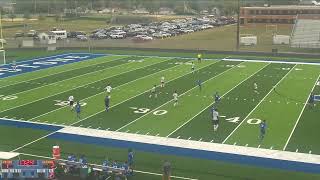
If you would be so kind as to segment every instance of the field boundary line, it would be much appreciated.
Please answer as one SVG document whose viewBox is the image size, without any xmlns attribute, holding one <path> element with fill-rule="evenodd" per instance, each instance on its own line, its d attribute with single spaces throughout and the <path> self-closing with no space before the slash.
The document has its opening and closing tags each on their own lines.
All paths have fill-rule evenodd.
<svg viewBox="0 0 320 180">
<path fill-rule="evenodd" d="M 269 95 L 270 94 L 273 92 L 274 88 L 278 86 L 292 71 L 293 70 L 294 70 L 297 65 L 295 65 L 289 70 L 291 71 L 289 71 L 276 83 L 271 89 L 260 101 L 248 114 L 238 125 L 227 137 L 222 143 L 222 144 L 226 144 L 225 143 L 234 133 L 246 120 L 260 105 Z"/>
<path fill-rule="evenodd" d="M 25 147 L 36 142 L 41 140 L 45 138 L 58 132 L 59 131 L 55 131 L 55 132 L 50 133 L 33 141 L 26 144 L 11 151 L 12 152 L 13 152 L 20 149 Z M 117 104 L 110 107 L 111 108 L 112 108 L 127 101 L 143 94 L 149 91 L 148 89 L 147 91 L 145 91 L 137 95 L 127 99 Z M 96 113 L 93 115 L 89 116 L 84 119 L 82 119 L 73 123 L 67 126 L 73 126 L 73 125 L 81 122 L 89 118 L 90 117 L 91 117 L 102 112 L 101 110 L 100 112 Z M 221 61 L 217 61 L 217 62 L 215 62 L 211 64 L 205 66 L 201 68 L 201 69 L 209 66 L 218 62 L 220 62 Z M 174 78 L 176 79 L 180 78 L 188 74 L 193 73 L 191 72 L 190 72 L 186 74 L 178 77 L 179 78 Z M 172 81 L 175 79 L 171 80 Z M 94 95 L 95 96 L 98 94 Z M 64 108 L 66 107 L 61 107 Z M 174 67 L 176 67 L 175 65 Z"/>
<path fill-rule="evenodd" d="M 160 62 L 159 62 L 142 67 L 140 67 L 127 71 L 123 72 L 119 74 L 110 76 L 106 78 L 102 79 L 92 82 L 82 85 L 78 87 L 68 89 L 68 90 L 53 94 L 43 98 L 38 99 L 34 101 L 29 102 L 24 104 L 7 109 L 6 109 L 2 111 L 0 111 L 0 113 L 2 113 L 6 111 L 21 107 L 22 106 L 36 102 L 59 94 L 63 93 L 80 88 L 97 82 L 100 81 L 113 77 L 121 75 L 126 73 L 133 72 L 133 71 L 149 67 L 150 66 L 158 64 L 164 62 L 162 61 Z M 123 65 L 118 65 L 121 66 L 126 64 L 121 64 Z M 115 67 L 110 67 L 113 68 Z M 167 59 L 166 61 L 168 61 Z M 19 94 L 18 92 L 17 94 Z M 13 95 L 15 95 L 14 93 Z"/>
<path fill-rule="evenodd" d="M 162 176 L 162 174 L 151 172 L 138 170 L 134 170 L 134 172 L 135 172 L 143 174 L 153 175 L 158 176 Z M 27 156 L 38 157 L 36 158 L 50 159 L 54 159 L 51 157 L 43 156 L 30 154 L 26 153 L 19 153 L 19 154 Z M 192 180 L 197 180 L 199 179 L 190 178 L 186 177 L 174 176 L 170 176 L 173 178 L 177 179 Z M 91 165 L 97 166 L 101 166 L 102 165 L 88 163 Z M 66 161 L 68 160 L 60 159 L 58 160 Z"/>
<path fill-rule="evenodd" d="M 266 65 L 262 67 L 257 71 L 252 74 L 245 79 L 243 80 L 235 86 L 222 95 L 221 98 L 223 97 L 232 91 L 246 81 L 264 69 L 269 65 L 272 63 L 267 63 Z M 169 137 L 180 129 L 184 126 L 190 122 L 196 117 L 203 112 L 208 108 L 213 105 L 212 104 L 211 102 L 210 105 L 207 106 L 198 113 L 191 118 L 187 121 L 181 125 L 176 129 L 166 136 L 167 137 Z"/>
<path fill-rule="evenodd" d="M 30 59 L 26 60 L 18 61 L 18 63 L 22 63 L 32 61 L 44 59 L 46 59 L 50 57 L 56 57 L 68 55 L 76 54 L 78 53 L 62 53 L 64 54 L 51 55 L 53 56 L 39 57 L 34 59 Z M 7 63 L 9 64 L 1 65 L 0 67 L 11 64 L 13 63 Z M 82 53 L 85 54 L 90 54 L 88 53 Z"/>
<path fill-rule="evenodd" d="M 149 89 L 145 91 L 136 95 L 125 100 L 121 102 L 110 107 L 110 109 L 123 103 L 127 101 L 137 97 L 145 93 L 150 91 L 150 89 Z M 102 111 L 100 111 L 85 118 L 77 122 L 70 125 L 71 126 L 75 124 L 79 123 L 98 114 L 101 114 L 99 113 L 106 111 L 104 110 Z M 188 72 L 190 73 L 187 73 L 183 75 L 177 77 L 165 83 L 168 83 L 178 79 L 191 73 L 193 72 Z M 218 62 L 215 62 L 211 64 L 209 64 L 199 69 L 202 69 L 211 65 L 215 64 L 221 61 L 216 61 Z M 95 96 L 101 94 L 100 92 L 99 94 L 93 95 Z M 157 73 L 160 73 L 158 72 L 155 73 L 151 75 L 153 75 Z M 167 70 L 172 68 L 167 68 L 169 69 L 164 69 Z M 146 76 L 142 78 L 148 77 Z M 179 65 L 177 66 L 182 66 L 180 65 Z M 178 67 L 176 66 L 175 66 L 173 67 Z M 159 86 L 158 84 L 157 87 Z M 164 71 L 163 69 L 162 71 Z"/>
<path fill-rule="evenodd" d="M 100 65 L 101 64 L 106 63 L 106 62 L 102 62 L 97 64 L 85 66 L 84 67 L 80 67 L 73 69 L 69 70 L 69 69 L 64 71 L 51 74 L 43 76 L 30 79 L 26 81 L 23 81 L 17 82 L 13 84 L 2 86 L 1 85 L 0 89 L 11 86 L 15 85 L 20 83 L 27 82 L 39 79 L 44 78 L 55 75 L 71 71 L 76 70 L 83 69 L 81 68 L 86 68 L 92 66 Z M 114 61 L 124 59 L 122 58 L 119 58 L 115 59 L 108 61 L 107 62 L 112 62 Z M 74 63 L 69 63 L 71 64 L 65 64 L 68 65 L 74 65 Z M 97 59 L 95 58 L 91 59 L 88 61 L 92 60 Z M 64 67 L 62 66 L 56 66 L 56 68 L 59 67 Z M 85 61 L 80 61 L 79 63 L 83 62 L 87 62 Z M 48 70 L 46 69 L 40 69 L 43 70 Z M 97 57 L 97 58 L 101 58 L 102 57 Z M 111 55 L 110 57 L 112 57 Z M 130 57 L 129 55 L 128 57 Z M 76 61 L 75 63 L 77 63 Z M 52 68 L 54 68 L 53 66 Z M 7 79 L 6 81 L 8 81 Z M 51 84 L 53 84 L 52 82 Z"/>
<path fill-rule="evenodd" d="M 174 100 L 172 99 L 163 104 L 157 107 L 151 111 L 150 111 L 147 113 L 132 121 L 116 130 L 117 131 L 119 131 L 128 126 L 136 122 L 142 118 L 152 113 L 162 107 L 168 104 Z M 237 66 L 238 65 L 243 64 L 241 63 L 238 64 L 236 65 L 235 66 L 224 71 L 219 74 L 216 75 L 201 83 L 203 84 L 216 78 L 219 77 L 227 72 L 229 72 L 231 70 L 236 68 Z M 179 95 L 178 97 L 180 97 L 184 95 L 189 92 L 198 87 L 199 86 L 195 86 L 190 89 Z"/>
<path fill-rule="evenodd" d="M 175 67 L 182 66 L 180 65 L 176 66 L 174 66 L 160 71 L 150 74 L 146 76 L 141 77 L 132 81 L 122 84 L 118 86 L 114 87 L 114 89 L 117 89 L 123 86 L 128 84 L 142 79 L 164 71 Z M 40 117 L 48 114 L 59 110 L 64 108 L 68 108 L 66 107 L 62 107 L 51 111 L 35 117 L 34 117 L 29 120 L 33 120 L 36 119 Z M 81 102 L 90 98 L 100 95 L 104 93 L 104 92 L 104 91 L 97 94 L 90 96 L 80 100 L 80 102 Z M 126 100 L 122 102 L 120 103 L 122 103 L 126 101 L 128 100 Z M 98 112 L 100 113 L 103 111 Z M 170 58 L 169 60 L 171 60 Z"/>
<path fill-rule="evenodd" d="M 81 75 L 66 79 L 59 81 L 49 84 L 45 85 L 35 88 L 24 91 L 23 91 L 13 94 L 10 95 L 16 95 L 27 92 L 38 89 L 52 85 L 60 83 L 66 81 L 74 79 L 80 78 L 84 76 L 90 75 L 91 74 L 96 73 L 110 69 L 114 68 L 119 67 L 130 64 L 130 62 L 128 62 L 123 64 L 122 64 L 111 67 L 107 67 L 107 68 L 96 71 L 90 72 L 83 74 L 81 74 Z M 117 59 L 114 61 L 118 60 L 121 60 L 121 58 Z M 97 82 L 96 80 L 95 82 Z"/>
<path fill-rule="evenodd" d="M 307 100 L 305 102 L 304 106 L 301 111 L 295 124 L 294 127 L 291 132 L 288 139 L 287 140 L 285 146 L 283 147 L 283 151 L 285 151 L 294 132 L 296 128 L 296 126 L 297 126 L 304 111 L 308 103 L 308 101 L 310 97 L 310 94 L 307 98 Z M 314 91 L 314 87 L 315 88 L 320 77 L 320 74 L 317 78 L 315 83 L 314 84 L 314 85 L 311 90 L 311 94 Z"/>
</svg>

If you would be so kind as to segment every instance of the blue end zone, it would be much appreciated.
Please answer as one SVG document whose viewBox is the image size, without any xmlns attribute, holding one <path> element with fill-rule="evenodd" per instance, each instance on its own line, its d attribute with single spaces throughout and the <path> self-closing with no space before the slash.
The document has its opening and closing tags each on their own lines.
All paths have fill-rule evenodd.
<svg viewBox="0 0 320 180">
<path fill-rule="evenodd" d="M 9 64 L 0 66 L 0 78 L 4 78 L 21 74 L 25 73 L 53 67 L 78 62 L 95 58 L 105 56 L 107 56 L 102 54 L 80 53 L 70 53 L 66 54 L 63 54 L 52 56 L 34 59 L 23 61 L 18 62 L 16 63 L 17 69 L 15 72 L 12 67 L 13 64 Z"/>
<path fill-rule="evenodd" d="M 183 156 L 202 159 L 222 161 L 232 163 L 236 163 L 240 164 L 258 166 L 266 168 L 274 168 L 293 171 L 298 171 L 310 173 L 320 173 L 320 164 L 315 164 L 281 160 L 241 155 L 225 153 L 205 151 L 203 150 L 197 150 L 185 148 L 166 146 L 133 142 L 118 140 L 109 139 L 77 135 L 61 133 L 57 133 L 48 137 L 51 138 L 60 139 L 68 141 L 78 142 L 88 144 L 93 144 L 103 146 L 115 147 L 122 148 L 132 148 L 136 150 L 148 152 L 179 156 Z"/>
<path fill-rule="evenodd" d="M 30 122 L 16 121 L 12 120 L 0 119 L 0 125 L 11 126 L 17 127 L 20 128 L 28 128 L 37 129 L 41 130 L 52 131 L 52 132 L 57 131 L 63 128 L 63 126 L 59 126 L 43 124 L 38 124 Z"/>
</svg>

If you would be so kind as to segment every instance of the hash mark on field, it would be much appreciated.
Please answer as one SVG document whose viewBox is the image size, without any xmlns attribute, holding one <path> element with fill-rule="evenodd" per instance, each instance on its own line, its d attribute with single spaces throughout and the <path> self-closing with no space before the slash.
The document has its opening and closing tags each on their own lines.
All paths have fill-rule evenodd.
<svg viewBox="0 0 320 180">
<path fill-rule="evenodd" d="M 82 125 L 82 124 L 78 126 L 80 127 L 84 126 Z"/>
<path fill-rule="evenodd" d="M 214 140 L 213 139 L 209 142 L 212 143 Z"/>
<path fill-rule="evenodd" d="M 298 150 L 297 148 L 295 152 L 298 152 Z"/>
<path fill-rule="evenodd" d="M 272 151 L 273 147 L 273 146 L 271 146 L 270 148 Z"/>
<path fill-rule="evenodd" d="M 138 131 L 134 134 L 139 134 L 140 131 Z"/>
<path fill-rule="evenodd" d="M 247 147 L 248 147 L 248 144 L 244 145 Z"/>
<path fill-rule="evenodd" d="M 148 132 L 144 135 L 149 135 L 151 133 L 149 132 Z"/>
<path fill-rule="evenodd" d="M 131 130 L 127 129 L 129 130 L 125 131 L 127 133 Z"/>
<path fill-rule="evenodd" d="M 192 138 L 190 137 L 187 139 L 190 140 Z"/>
<path fill-rule="evenodd" d="M 155 135 L 157 136 L 161 135 L 159 134 L 159 133 Z"/>
<path fill-rule="evenodd" d="M 53 122 L 53 124 L 56 124 L 58 122 Z"/>
<path fill-rule="evenodd" d="M 236 142 L 232 145 L 236 145 L 238 143 Z"/>
<path fill-rule="evenodd" d="M 108 131 L 110 128 L 105 129 Z"/>
<path fill-rule="evenodd" d="M 262 146 L 259 144 L 258 147 L 259 148 Z"/>
<path fill-rule="evenodd" d="M 202 138 L 201 138 L 197 141 L 202 141 Z"/>
<path fill-rule="evenodd" d="M 44 123 L 47 123 L 49 121 L 44 121 Z"/>
<path fill-rule="evenodd" d="M 91 128 L 93 126 L 89 126 L 86 128 Z"/>
<path fill-rule="evenodd" d="M 102 128 L 100 127 L 96 128 L 98 129 Z"/>
<path fill-rule="evenodd" d="M 313 152 L 310 150 L 309 153 L 310 154 Z"/>
<path fill-rule="evenodd" d="M 175 138 L 179 139 L 181 137 L 179 136 Z"/>
</svg>

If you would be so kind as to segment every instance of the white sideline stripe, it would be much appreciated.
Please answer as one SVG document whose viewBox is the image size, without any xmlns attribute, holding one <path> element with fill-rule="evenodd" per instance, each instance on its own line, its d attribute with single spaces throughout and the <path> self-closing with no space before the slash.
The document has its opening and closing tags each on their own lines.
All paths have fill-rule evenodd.
<svg viewBox="0 0 320 180">
<path fill-rule="evenodd" d="M 128 73 L 139 69 L 142 69 L 149 66 L 157 64 L 162 62 L 164 61 L 160 61 L 160 62 L 141 67 L 137 68 L 114 75 L 107 77 L 106 78 L 95 81 L 79 86 L 75 88 L 71 88 L 65 91 L 57 92 L 59 93 L 52 94 L 46 97 L 35 100 L 18 106 L 11 107 L 11 108 L 0 111 L 0 113 L 17 108 L 18 108 L 25 105 L 29 104 L 46 99 L 50 97 L 52 97 L 59 94 L 63 93 L 80 88 L 97 82 L 100 81 L 113 77 L 118 76 L 122 74 Z M 115 66 L 117 67 L 125 65 L 127 65 L 127 63 L 125 64 L 121 64 L 123 65 Z M 36 88 L 34 89 L 30 89 L 33 90 L 38 89 Z M 43 86 L 42 86 L 38 88 L 45 87 Z M 111 68 L 115 68 L 116 67 L 111 67 Z M 17 94 L 12 94 L 12 95 L 16 95 Z M 106 68 L 109 69 L 111 69 L 110 68 Z M 58 81 L 61 82 L 63 81 Z M 96 72 L 98 72 L 97 70 Z M 52 85 L 51 83 L 50 85 Z M 47 86 L 46 84 L 45 86 Z M 24 92 L 26 92 L 25 90 Z M 18 94 L 20 93 L 16 93 Z"/>
<path fill-rule="evenodd" d="M 213 152 L 222 153 L 232 154 L 245 156 L 258 157 L 270 159 L 285 160 L 299 162 L 311 163 L 320 165 L 320 155 L 311 155 L 307 153 L 297 153 L 286 151 L 265 149 L 253 147 L 237 146 L 227 144 L 204 142 L 206 141 L 189 140 L 163 137 L 159 136 L 153 136 L 112 131 L 106 131 L 102 130 L 90 129 L 69 126 L 59 130 L 58 133 L 62 135 L 73 135 L 86 137 L 106 139 L 118 141 L 130 142 L 156 145 L 166 147 L 174 147 L 193 150 L 197 150 Z"/>
<path fill-rule="evenodd" d="M 174 100 L 172 99 L 163 104 L 159 106 L 153 110 L 147 113 L 132 121 L 118 129 L 115 131 L 119 131 L 124 128 L 132 124 L 146 116 L 152 113 L 162 107 L 172 102 Z M 235 68 L 236 66 L 233 67 L 228 69 L 224 71 L 219 74 L 214 76 L 207 80 L 202 83 L 203 84 L 207 83 L 208 81 L 212 81 L 211 80 L 216 78 Z M 180 97 L 197 88 L 198 88 L 198 86 L 194 86 L 194 87 L 186 91 L 178 96 L 179 97 Z M 238 63 L 241 64 L 243 63 Z"/>
<path fill-rule="evenodd" d="M 25 153 L 18 153 L 16 154 L 22 155 L 34 157 L 45 159 L 50 159 L 54 160 L 52 159 L 54 158 L 50 157 L 37 155 Z M 137 170 L 135 170 L 133 171 L 138 173 L 152 175 L 158 176 L 162 176 L 162 174 L 156 173 L 145 171 Z M 185 177 L 175 176 L 171 176 L 172 178 L 177 179 L 192 180 L 199 180 L 197 179 L 189 178 Z M 94 164 L 90 164 L 89 162 L 89 165 L 99 166 L 101 165 Z M 60 159 L 59 160 L 67 161 L 68 160 Z"/>
<path fill-rule="evenodd" d="M 295 70 L 296 65 L 294 65 L 291 69 L 291 70 L 286 73 L 271 89 L 261 100 L 249 113 L 238 125 L 227 137 L 222 143 L 224 144 L 233 134 L 246 120 L 260 105 L 268 96 L 269 94 L 273 92 L 273 89 L 279 85 L 291 72 L 294 68 Z"/>
<path fill-rule="evenodd" d="M 253 60 L 237 59 L 229 58 L 225 58 L 221 60 L 230 61 L 236 61 L 251 62 L 264 62 L 273 63 L 288 64 L 293 64 L 298 65 L 296 64 L 303 65 L 320 65 L 320 63 L 305 62 L 301 62 L 297 61 L 298 62 L 290 61 L 283 61 L 269 60 L 271 61 L 267 60 Z"/>
<path fill-rule="evenodd" d="M 268 64 L 267 64 L 257 71 L 245 79 L 229 90 L 221 96 L 221 98 L 223 97 L 239 86 L 246 81 L 258 73 L 270 64 L 269 62 Z M 200 114 L 205 111 L 205 110 L 211 106 L 212 106 L 212 103 L 203 109 L 198 113 L 191 118 L 176 129 L 170 133 L 165 137 L 167 137 L 171 136 L 173 134 L 187 124 Z M 219 116 L 222 117 L 224 116 Z M 225 115 L 224 117 L 226 117 Z"/>
<path fill-rule="evenodd" d="M 118 86 L 114 87 L 114 90 L 116 90 L 121 87 L 125 85 L 129 84 L 138 80 L 140 80 L 144 78 L 148 77 L 157 73 L 164 71 L 165 70 L 163 70 L 152 74 L 150 74 L 146 76 L 144 76 L 129 82 L 127 82 Z M 46 115 L 54 112 L 64 108 L 69 108 L 67 107 L 60 107 L 60 108 L 50 111 L 35 117 L 34 117 L 29 120 L 33 120 Z M 90 96 L 80 100 L 80 102 L 84 102 L 82 101 L 92 98 L 96 96 L 98 96 L 104 93 L 104 90 L 103 92 L 96 94 L 92 96 Z M 118 105 L 129 100 L 128 98 L 127 100 L 123 101 L 121 103 L 115 104 Z M 170 69 L 178 66 L 174 66 L 170 68 L 167 69 Z M 105 111 L 105 110 L 98 112 L 100 113 L 104 111 Z M 88 118 L 87 116 L 86 118 L 82 119 L 84 120 Z M 111 108 L 115 106 L 116 105 L 109 107 Z M 169 58 L 168 61 L 170 60 Z"/>
<path fill-rule="evenodd" d="M 307 99 L 298 117 L 298 119 L 297 119 L 293 129 L 292 130 L 288 139 L 287 140 L 285 145 L 283 149 L 284 150 L 286 149 L 289 142 L 296 128 L 296 127 L 298 124 L 303 113 L 305 109 L 307 104 L 308 104 L 309 96 L 309 94 L 307 98 Z M 316 87 L 317 82 L 319 81 L 320 75 L 317 77 L 315 84 L 314 82 L 314 85 L 311 90 L 311 94 L 313 92 L 315 87 Z"/>
<path fill-rule="evenodd" d="M 19 81 L 9 85 L 1 86 L 0 89 L 3 88 L 10 86 L 12 86 L 23 82 L 27 82 L 32 81 L 38 79 L 44 78 L 55 75 L 71 71 L 76 70 L 77 70 L 88 67 L 93 66 L 99 65 L 105 63 L 107 63 L 102 61 L 103 62 L 92 65 L 89 64 L 88 66 L 79 67 L 72 69 L 68 69 L 60 72 L 56 72 L 52 74 L 47 75 L 34 78 L 30 79 L 29 79 L 26 81 Z M 109 60 L 106 62 L 111 62 L 113 61 L 123 59 L 121 58 L 116 58 L 118 59 Z M 129 57 L 131 56 L 123 56 L 123 58 Z M 88 60 L 93 60 L 97 58 L 92 58 L 94 59 L 90 59 Z M 72 62 L 70 65 L 74 65 Z M 79 61 L 82 62 L 87 62 L 85 61 Z M 45 69 L 40 69 L 43 70 L 47 70 Z M 114 56 L 110 56 L 108 57 L 112 57 Z M 68 65 L 70 64 L 66 64 L 64 65 Z M 55 66 L 58 67 L 60 66 Z M 53 84 L 52 82 L 51 84 Z"/>
<path fill-rule="evenodd" d="M 56 133 L 57 132 L 59 131 L 54 131 L 56 132 L 53 132 L 49 134 L 39 138 L 22 146 L 15 149 L 10 152 L 13 152 L 20 149 L 25 147 L 36 142 L 45 138 L 51 135 Z M 125 100 L 115 105 L 110 107 L 111 108 L 123 103 L 140 95 L 144 93 L 150 91 L 148 90 L 135 96 Z M 79 123 L 83 121 L 87 118 L 94 116 L 92 115 L 88 117 L 87 117 L 84 119 L 78 121 L 71 124 L 69 125 L 71 126 L 75 124 Z M 211 63 L 201 68 L 201 69 L 207 67 L 216 63 L 219 62 L 218 60 L 217 62 Z M 179 78 L 189 74 L 193 72 L 190 72 L 188 73 L 171 80 L 172 81 Z M 97 94 L 93 96 L 99 95 Z M 67 107 L 63 107 L 61 108 L 65 108 Z M 100 113 L 103 111 L 98 112 Z M 97 112 L 95 115 L 98 114 Z M 173 66 L 176 67 L 178 66 Z M 63 125 L 65 124 L 64 122 Z M 146 75 L 145 77 L 147 77 Z M 131 82 L 133 82 L 132 80 Z M 169 80 L 168 82 L 170 82 Z M 59 109 L 61 109 L 60 107 Z M 33 117 L 32 119 L 34 119 Z M 157 135 L 159 135 L 158 133 Z"/>
<path fill-rule="evenodd" d="M 182 66 L 180 65 L 176 66 L 174 66 L 170 68 L 166 69 L 163 70 L 146 76 L 140 78 L 130 82 L 126 83 L 127 84 L 131 83 L 138 80 L 151 76 L 155 75 L 156 74 L 167 70 L 170 69 Z M 125 102 L 141 95 L 145 93 L 150 91 L 150 89 L 147 90 L 139 94 L 132 97 L 121 102 L 110 107 L 110 109 L 121 104 Z M 105 111 L 106 110 L 101 110 L 103 111 L 100 111 L 85 118 L 80 121 L 80 122 L 92 117 Z M 167 83 L 168 83 L 175 80 L 187 75 L 193 72 L 189 72 L 189 73 L 184 74 L 175 78 L 171 80 L 166 82 Z M 214 64 L 220 61 L 216 61 L 216 62 L 209 64 L 199 69 L 202 69 L 209 66 Z M 96 96 L 100 94 L 95 94 L 97 95 L 93 95 Z M 156 86 L 158 87 L 161 85 Z M 123 85 L 125 85 L 124 83 Z M 92 95 L 91 97 L 93 97 Z M 77 123 L 79 123 L 78 121 Z"/>
</svg>

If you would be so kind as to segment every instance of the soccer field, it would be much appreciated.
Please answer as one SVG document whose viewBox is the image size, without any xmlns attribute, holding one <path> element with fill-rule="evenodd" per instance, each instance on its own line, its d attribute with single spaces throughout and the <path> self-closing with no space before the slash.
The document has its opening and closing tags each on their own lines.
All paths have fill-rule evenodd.
<svg viewBox="0 0 320 180">
<path fill-rule="evenodd" d="M 320 95 L 320 64 L 256 61 L 252 60 L 206 59 L 200 63 L 191 58 L 118 55 L 103 55 L 91 59 L 70 63 L 6 77 L 0 79 L 0 132 L 1 136 L 0 151 L 9 151 L 23 153 L 28 157 L 33 156 L 51 157 L 51 149 L 53 145 L 58 144 L 62 147 L 64 156 L 72 152 L 86 155 L 98 163 L 107 153 L 120 160 L 127 158 L 125 150 L 112 147 L 102 147 L 97 145 L 83 144 L 55 138 L 56 131 L 49 131 L 45 129 L 35 129 L 31 127 L 20 127 L 9 125 L 7 121 L 24 122 L 32 122 L 36 124 L 59 125 L 64 127 L 71 126 L 101 130 L 114 131 L 152 136 L 173 138 L 214 143 L 218 143 L 265 149 L 279 150 L 310 154 L 320 155 L 319 130 L 320 123 L 319 118 L 320 112 L 319 101 L 308 104 L 310 94 Z M 269 179 L 274 175 L 278 177 L 289 177 L 293 179 L 311 179 L 320 178 L 320 175 L 267 169 L 255 168 L 256 174 L 250 174 L 250 168 L 243 166 L 203 160 L 162 155 L 157 157 L 151 153 L 141 152 L 142 159 L 137 159 L 137 169 L 144 172 L 134 179 L 159 179 L 162 158 L 176 159 L 176 166 L 180 166 L 174 171 L 175 179 L 182 179 L 186 177 L 190 179 L 256 179 Z M 218 131 L 213 131 L 212 121 L 210 110 L 214 103 L 220 114 L 220 124 Z M 67 99 L 72 95 L 81 105 L 81 118 L 77 117 L 75 112 L 70 110 Z M 105 111 L 104 100 L 106 95 L 105 88 L 109 82 L 113 88 L 110 100 L 110 112 Z M 260 143 L 259 136 L 259 124 L 266 119 L 267 127 L 265 138 Z M 178 105 L 174 107 L 173 94 L 176 90 L 178 94 Z M 155 84 L 157 97 L 150 97 L 150 90 Z M 215 104 L 213 95 L 217 92 L 221 96 L 221 100 Z M 160 78 L 165 76 L 165 87 L 160 87 Z M 237 169 L 234 174 L 227 174 L 230 166 Z M 192 163 L 204 165 L 192 170 Z M 203 81 L 201 90 L 197 84 L 198 80 Z M 258 86 L 257 92 L 253 91 L 255 82 Z M 191 71 L 192 61 L 195 65 L 195 71 Z M 219 166 L 212 170 L 208 168 L 215 165 Z"/>
</svg>

